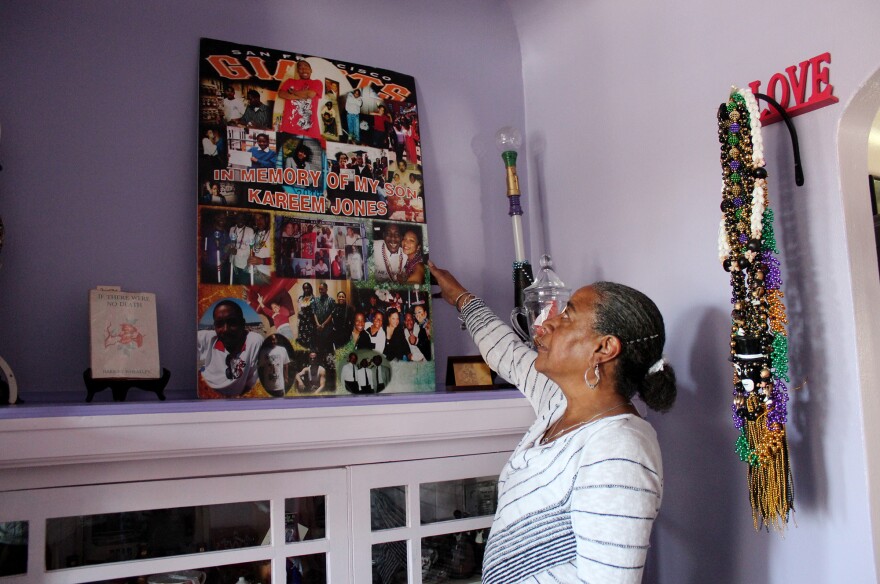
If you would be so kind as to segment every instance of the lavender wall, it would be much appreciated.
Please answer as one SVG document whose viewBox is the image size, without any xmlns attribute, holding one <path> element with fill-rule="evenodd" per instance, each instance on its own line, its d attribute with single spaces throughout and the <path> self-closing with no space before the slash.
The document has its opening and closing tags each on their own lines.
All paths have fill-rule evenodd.
<svg viewBox="0 0 880 584">
<path fill-rule="evenodd" d="M 497 127 L 523 123 L 521 64 L 514 26 L 505 4 L 497 2 L 417 2 L 331 0 L 322 2 L 209 0 L 145 2 L 94 0 L 75 2 L 0 2 L 0 79 L 5 97 L 0 101 L 0 164 L 0 211 L 8 232 L 0 258 L 0 353 L 15 370 L 24 400 L 35 402 L 59 391 L 64 399 L 80 401 L 85 395 L 80 373 L 88 366 L 88 289 L 105 283 L 158 294 L 161 362 L 173 372 L 169 390 L 181 396 L 195 397 L 195 204 L 198 42 L 201 36 L 318 55 L 395 70 L 415 76 L 419 93 L 431 257 L 453 267 L 498 306 L 510 305 L 512 242 L 503 193 L 503 168 L 492 142 Z M 436 320 L 438 373 L 442 383 L 447 355 L 474 353 L 447 306 L 439 307 Z"/>
<path fill-rule="evenodd" d="M 526 0 L 415 2 L 332 0 L 320 3 L 227 0 L 146 3 L 93 1 L 0 3 L 0 81 L 5 89 L 0 105 L 0 210 L 9 232 L 0 260 L 0 353 L 15 368 L 26 400 L 58 391 L 77 401 L 84 396 L 79 375 L 88 364 L 86 290 L 101 283 L 158 293 L 162 362 L 173 371 L 172 388 L 182 395 L 194 395 L 195 215 L 194 197 L 198 38 L 202 36 L 300 51 L 398 70 L 416 76 L 422 113 L 431 254 L 499 308 L 509 305 L 510 230 L 503 195 L 503 176 L 491 138 L 498 126 L 528 122 L 527 228 L 533 257 L 552 250 L 562 277 L 574 284 L 603 278 L 628 282 L 652 295 L 665 313 L 670 340 L 667 352 L 682 382 L 678 407 L 665 417 L 652 417 L 664 447 L 667 488 L 646 582 L 874 582 L 874 560 L 868 515 L 851 297 L 834 143 L 844 104 L 880 62 L 880 48 L 868 42 L 880 11 L 875 2 L 815 3 L 743 1 L 735 5 L 685 0 L 665 4 Z M 728 409 L 730 371 L 726 362 L 727 280 L 714 259 L 719 185 L 714 113 L 731 83 L 743 84 L 825 51 L 832 52 L 831 79 L 843 103 L 797 118 L 808 185 L 793 188 L 787 136 L 778 124 L 765 134 L 792 332 L 792 386 L 807 382 L 791 401 L 790 429 L 799 524 L 785 538 L 753 532 L 745 495 L 744 468 L 735 458 Z M 446 306 L 437 309 L 438 357 L 473 352 Z M 732 10 L 749 18 L 729 24 Z"/>
<path fill-rule="evenodd" d="M 510 0 L 522 49 L 532 194 L 545 200 L 549 242 L 563 277 L 573 283 L 611 278 L 636 286 L 655 298 L 667 318 L 668 355 L 680 379 L 680 396 L 676 409 L 665 417 L 652 416 L 664 449 L 666 490 L 646 582 L 876 582 L 865 473 L 865 446 L 861 422 L 852 296 L 835 146 L 838 123 L 848 100 L 880 64 L 880 47 L 867 42 L 880 15 L 880 4 L 866 2 L 824 3 L 742 1 L 735 4 L 682 0 L 671 3 L 582 2 L 573 0 L 545 3 Z M 790 141 L 782 123 L 766 128 L 764 139 L 789 311 L 793 386 L 804 386 L 791 397 L 788 430 L 792 450 L 797 514 L 786 537 L 754 532 L 746 495 L 745 468 L 732 451 L 736 435 L 730 420 L 731 369 L 728 363 L 729 285 L 716 254 L 720 174 L 715 113 L 731 85 L 767 79 L 775 72 L 826 51 L 832 53 L 831 81 L 843 103 L 795 118 L 807 180 L 803 188 L 794 187 Z"/>
</svg>

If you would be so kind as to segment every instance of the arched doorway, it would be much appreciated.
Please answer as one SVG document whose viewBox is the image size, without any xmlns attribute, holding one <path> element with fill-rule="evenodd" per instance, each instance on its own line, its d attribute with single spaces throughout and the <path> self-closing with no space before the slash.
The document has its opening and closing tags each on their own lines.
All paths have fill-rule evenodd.
<svg viewBox="0 0 880 584">
<path fill-rule="evenodd" d="M 838 132 L 838 150 L 843 211 L 850 269 L 858 356 L 862 422 L 865 433 L 866 463 L 873 543 L 876 558 L 880 558 L 880 422 L 880 321 L 880 280 L 869 185 L 869 156 L 872 148 L 880 148 L 880 144 L 872 145 L 869 139 L 880 109 L 880 70 L 877 70 L 853 97 L 842 116 Z M 876 567 L 878 578 L 880 582 L 880 567 Z"/>
</svg>

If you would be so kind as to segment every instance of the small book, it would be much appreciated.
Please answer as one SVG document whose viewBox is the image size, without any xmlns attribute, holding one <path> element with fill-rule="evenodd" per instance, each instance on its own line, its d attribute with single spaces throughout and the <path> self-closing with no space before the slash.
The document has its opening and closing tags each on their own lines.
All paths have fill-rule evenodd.
<svg viewBox="0 0 880 584">
<path fill-rule="evenodd" d="M 118 287 L 99 287 L 90 291 L 91 366 L 93 378 L 146 379 L 156 379 L 162 376 L 159 359 L 156 302 L 155 294 L 140 292 L 124 292 Z"/>
</svg>

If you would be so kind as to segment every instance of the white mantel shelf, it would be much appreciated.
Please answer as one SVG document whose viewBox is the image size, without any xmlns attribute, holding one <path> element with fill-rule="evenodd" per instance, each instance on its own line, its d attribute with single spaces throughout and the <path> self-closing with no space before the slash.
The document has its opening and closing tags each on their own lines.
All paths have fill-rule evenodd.
<svg viewBox="0 0 880 584">
<path fill-rule="evenodd" d="M 62 406 L 16 406 L 0 409 L 0 491 L 91 484 L 317 469 L 361 464 L 511 451 L 535 417 L 529 405 L 516 391 L 497 391 L 474 394 L 431 394 L 420 399 L 379 396 L 365 398 L 236 402 L 85 404 Z"/>
</svg>

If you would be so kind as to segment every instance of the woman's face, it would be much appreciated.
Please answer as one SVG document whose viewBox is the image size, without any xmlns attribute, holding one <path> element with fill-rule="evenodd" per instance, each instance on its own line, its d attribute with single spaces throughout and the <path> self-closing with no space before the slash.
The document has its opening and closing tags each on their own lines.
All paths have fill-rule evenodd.
<svg viewBox="0 0 880 584">
<path fill-rule="evenodd" d="M 417 236 L 414 232 L 410 230 L 405 233 L 402 239 L 402 247 L 405 254 L 410 257 L 416 254 L 420 249 Z"/>
<path fill-rule="evenodd" d="M 400 322 L 400 318 L 399 313 L 395 312 L 394 312 L 389 315 L 389 326 L 390 326 L 395 328 L 399 326 Z"/>
<path fill-rule="evenodd" d="M 593 331 L 594 317 L 594 307 L 597 300 L 597 294 L 589 285 L 576 291 L 562 312 L 546 320 L 535 333 L 535 344 L 538 354 L 534 367 L 555 381 L 560 380 L 568 375 L 582 376 L 585 370 L 592 365 L 590 360 L 602 337 Z"/>
<path fill-rule="evenodd" d="M 383 315 L 380 313 L 378 313 L 374 315 L 373 320 L 373 329 L 376 330 L 380 329 L 383 325 L 384 319 Z"/>
<path fill-rule="evenodd" d="M 312 287 L 309 283 L 305 283 L 304 285 L 303 283 L 303 293 L 304 295 L 309 296 L 313 295 L 313 291 Z"/>
<path fill-rule="evenodd" d="M 365 316 L 361 313 L 356 313 L 354 321 L 354 329 L 358 332 L 362 332 L 365 327 Z"/>
</svg>

